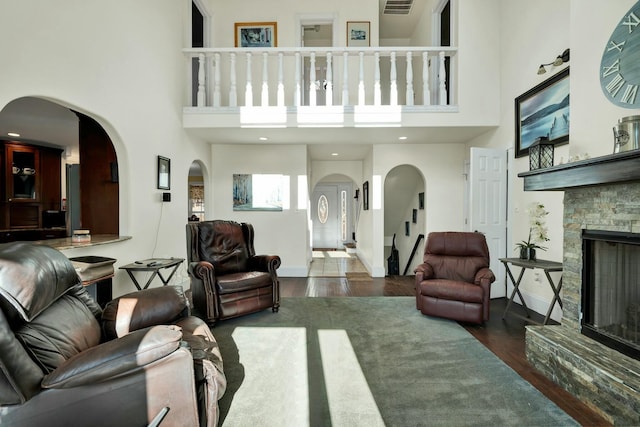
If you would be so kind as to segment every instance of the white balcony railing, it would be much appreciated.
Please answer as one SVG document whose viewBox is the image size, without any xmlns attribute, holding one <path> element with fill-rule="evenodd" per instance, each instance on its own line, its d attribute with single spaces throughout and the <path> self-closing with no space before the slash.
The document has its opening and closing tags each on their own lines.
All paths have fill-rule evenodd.
<svg viewBox="0 0 640 427">
<path fill-rule="evenodd" d="M 377 48 L 200 48 L 184 49 L 184 53 L 190 62 L 191 73 L 189 78 L 190 96 L 187 106 L 222 108 L 268 106 L 287 107 L 340 105 L 345 106 L 383 105 L 400 106 L 432 106 L 433 110 L 448 109 L 454 104 L 454 79 L 449 78 L 454 74 L 447 65 L 457 52 L 457 48 L 443 47 L 381 47 Z"/>
</svg>

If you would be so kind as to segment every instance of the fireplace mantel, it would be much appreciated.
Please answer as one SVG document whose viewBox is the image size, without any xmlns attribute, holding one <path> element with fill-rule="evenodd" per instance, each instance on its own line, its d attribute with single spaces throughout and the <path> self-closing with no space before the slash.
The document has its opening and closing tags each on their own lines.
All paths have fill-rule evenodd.
<svg viewBox="0 0 640 427">
<path fill-rule="evenodd" d="M 635 150 L 553 166 L 548 168 L 519 173 L 518 177 L 524 178 L 524 191 L 561 191 L 571 188 L 632 181 L 640 181 L 640 150 Z"/>
</svg>

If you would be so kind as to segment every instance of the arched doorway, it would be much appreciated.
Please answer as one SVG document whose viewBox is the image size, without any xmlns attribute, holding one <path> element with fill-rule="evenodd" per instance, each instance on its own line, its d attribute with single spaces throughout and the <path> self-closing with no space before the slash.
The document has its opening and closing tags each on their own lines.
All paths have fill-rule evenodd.
<svg viewBox="0 0 640 427">
<path fill-rule="evenodd" d="M 385 259 L 390 259 L 395 234 L 395 247 L 398 252 L 399 275 L 412 274 L 414 269 L 422 260 L 426 222 L 425 180 L 421 173 L 416 167 L 409 165 L 400 165 L 391 169 L 385 178 L 384 187 L 384 225 Z M 387 274 L 389 274 L 389 261 L 386 266 Z"/>
<path fill-rule="evenodd" d="M 120 231 L 119 200 L 120 190 L 117 155 L 112 141 L 108 133 L 96 119 L 59 103 L 35 97 L 22 97 L 9 102 L 0 112 L 0 134 L 6 135 L 11 132 L 10 139 L 13 143 L 36 147 L 47 147 L 59 149 L 61 153 L 57 158 L 61 173 L 56 176 L 55 182 L 47 182 L 47 186 L 56 189 L 56 198 L 40 210 L 53 211 L 66 210 L 65 216 L 68 236 L 77 228 L 89 229 L 92 234 L 103 234 L 118 235 Z M 38 218 L 37 225 L 41 226 L 43 221 Z M 43 212 L 39 212 L 38 216 L 42 216 Z"/>
</svg>

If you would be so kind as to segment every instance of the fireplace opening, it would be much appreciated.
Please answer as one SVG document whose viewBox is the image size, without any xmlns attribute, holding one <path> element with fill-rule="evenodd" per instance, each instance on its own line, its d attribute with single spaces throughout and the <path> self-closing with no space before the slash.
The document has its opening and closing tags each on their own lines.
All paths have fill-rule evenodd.
<svg viewBox="0 0 640 427">
<path fill-rule="evenodd" d="M 582 306 L 581 333 L 630 357 L 640 360 L 640 234 L 619 232 L 583 230 L 582 240 L 583 248 Z"/>
</svg>

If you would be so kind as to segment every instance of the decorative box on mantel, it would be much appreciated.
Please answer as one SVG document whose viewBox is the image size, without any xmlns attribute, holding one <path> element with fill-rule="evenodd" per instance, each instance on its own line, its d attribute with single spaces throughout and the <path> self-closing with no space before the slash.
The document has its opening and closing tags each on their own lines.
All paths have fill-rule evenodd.
<svg viewBox="0 0 640 427">
<path fill-rule="evenodd" d="M 536 170 L 553 166 L 554 156 L 554 145 L 550 143 L 547 137 L 538 137 L 535 141 L 529 148 L 529 160 L 530 170 Z"/>
</svg>

